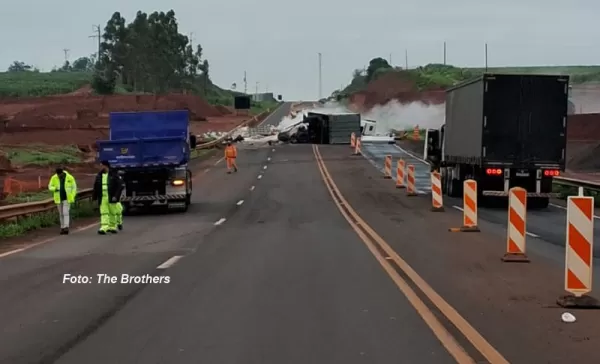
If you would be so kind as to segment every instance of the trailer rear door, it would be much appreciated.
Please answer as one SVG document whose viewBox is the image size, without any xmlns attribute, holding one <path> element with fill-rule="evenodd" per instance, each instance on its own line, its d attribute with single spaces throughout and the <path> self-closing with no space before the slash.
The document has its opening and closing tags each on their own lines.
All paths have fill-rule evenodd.
<svg viewBox="0 0 600 364">
<path fill-rule="evenodd" d="M 538 77 L 524 77 L 522 84 L 523 91 L 523 118 L 525 122 L 521 135 L 521 161 L 527 164 L 565 164 L 566 122 L 568 107 L 568 81 L 565 77 L 549 76 L 540 76 Z"/>
<path fill-rule="evenodd" d="M 487 77 L 486 92 L 484 104 L 484 121 L 483 144 L 485 148 L 485 160 L 489 162 L 501 162 L 512 163 L 519 166 L 532 166 L 542 164 L 564 164 L 564 150 L 566 143 L 566 125 L 568 76 L 518 75 L 496 75 Z"/>
</svg>

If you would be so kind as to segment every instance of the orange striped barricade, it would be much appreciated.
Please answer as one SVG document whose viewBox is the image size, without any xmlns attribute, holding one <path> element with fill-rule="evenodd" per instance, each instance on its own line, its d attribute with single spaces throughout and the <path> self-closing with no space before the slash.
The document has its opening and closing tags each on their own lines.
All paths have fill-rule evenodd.
<svg viewBox="0 0 600 364">
<path fill-rule="evenodd" d="M 594 198 L 589 196 L 569 196 L 567 203 L 566 251 L 565 270 L 565 289 L 571 295 L 561 296 L 557 302 L 562 307 L 585 308 L 600 308 L 600 303 L 595 298 L 585 295 L 592 291 L 592 281 L 594 225 Z"/>
<path fill-rule="evenodd" d="M 397 167 L 396 172 L 397 176 L 396 181 L 396 188 L 400 189 L 405 188 L 404 180 L 405 170 L 405 164 L 404 160 L 400 159 L 397 162 Z"/>
<path fill-rule="evenodd" d="M 356 135 L 353 131 L 351 134 L 350 143 L 351 148 L 355 148 L 356 144 Z"/>
<path fill-rule="evenodd" d="M 518 187 L 514 187 L 509 190 L 508 222 L 507 235 L 507 250 L 502 260 L 505 262 L 530 262 L 530 261 L 526 254 L 526 224 L 527 202 L 527 192 L 525 189 Z"/>
<path fill-rule="evenodd" d="M 384 165 L 384 178 L 387 179 L 391 179 L 392 163 L 392 157 L 391 155 L 387 155 L 385 156 Z"/>
<path fill-rule="evenodd" d="M 407 196 L 417 196 L 415 184 L 415 175 L 414 166 L 412 165 L 408 165 L 407 168 L 407 186 L 406 190 L 407 192 Z"/>
<path fill-rule="evenodd" d="M 474 180 L 465 180 L 463 184 L 463 226 L 459 228 L 450 228 L 449 231 L 454 232 L 480 232 L 477 224 L 478 220 L 477 215 L 477 182 Z"/>
<path fill-rule="evenodd" d="M 436 171 L 431 173 L 431 182 L 432 204 L 432 211 L 437 212 L 444 212 L 441 184 L 441 180 L 440 173 Z"/>
<path fill-rule="evenodd" d="M 414 127 L 413 132 L 413 140 L 420 140 L 420 131 L 418 125 Z"/>
<path fill-rule="evenodd" d="M 361 139 L 362 138 L 358 137 L 355 142 L 355 147 L 353 155 L 357 156 L 360 155 L 361 155 Z"/>
</svg>

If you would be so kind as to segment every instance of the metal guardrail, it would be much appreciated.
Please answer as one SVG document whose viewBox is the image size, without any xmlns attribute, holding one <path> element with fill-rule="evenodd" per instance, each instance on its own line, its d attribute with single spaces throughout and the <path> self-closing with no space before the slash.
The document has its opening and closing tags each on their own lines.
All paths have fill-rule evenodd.
<svg viewBox="0 0 600 364">
<path fill-rule="evenodd" d="M 52 198 L 46 200 L 1 206 L 0 207 L 0 221 L 9 220 L 18 217 L 33 214 L 49 211 L 56 208 L 56 204 Z M 92 188 L 79 190 L 76 197 L 76 201 L 91 199 L 93 190 Z"/>
<path fill-rule="evenodd" d="M 586 189 L 600 191 L 600 182 L 596 182 L 572 178 L 559 176 L 553 178 L 553 183 L 560 185 L 574 187 L 582 187 Z"/>
<path fill-rule="evenodd" d="M 13 219 L 22 216 L 50 211 L 56 208 L 55 201 L 51 198 L 47 199 L 47 200 L 0 206 L 0 221 L 3 221 Z M 216 140 L 198 145 L 195 149 L 199 150 L 212 148 L 218 145 L 228 136 L 253 121 L 258 121 L 258 119 L 270 113 L 270 109 L 267 109 L 266 111 L 247 120 Z M 77 192 L 77 201 L 91 199 L 92 195 L 93 189 L 83 189 Z"/>
</svg>

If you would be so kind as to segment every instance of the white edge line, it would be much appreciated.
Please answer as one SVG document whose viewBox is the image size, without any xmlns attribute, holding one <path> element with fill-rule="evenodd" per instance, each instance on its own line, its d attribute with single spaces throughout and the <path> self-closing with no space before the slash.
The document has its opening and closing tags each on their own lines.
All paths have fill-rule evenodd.
<svg viewBox="0 0 600 364">
<path fill-rule="evenodd" d="M 164 262 L 155 269 L 166 269 L 172 266 L 179 260 L 184 256 L 173 256 L 166 261 Z"/>
<path fill-rule="evenodd" d="M 460 210 L 458 211 L 463 211 L 465 210 L 461 207 L 455 205 L 451 206 L 455 209 Z"/>
<path fill-rule="evenodd" d="M 404 149 L 400 147 L 396 144 L 394 144 L 394 148 L 395 147 L 404 153 L 414 158 L 427 165 L 431 165 L 428 162 L 419 157 L 418 157 L 412 153 L 407 151 Z"/>
<path fill-rule="evenodd" d="M 244 200 L 239 200 L 237 203 L 238 206 L 242 205 L 244 202 Z"/>
<path fill-rule="evenodd" d="M 528 232 L 526 232 L 526 235 L 530 236 L 534 238 L 538 238 L 540 237 L 539 235 Z"/>
<path fill-rule="evenodd" d="M 224 157 L 222 157 L 222 158 L 215 162 L 214 166 L 215 164 L 215 166 L 224 160 Z"/>
<path fill-rule="evenodd" d="M 561 209 L 566 211 L 567 209 L 566 207 L 558 205 L 552 203 L 548 204 L 553 207 Z M 600 219 L 600 216 L 594 215 L 592 216 L 596 219 Z"/>
<path fill-rule="evenodd" d="M 226 220 L 225 218 L 221 218 L 221 219 L 215 222 L 214 225 L 218 225 L 216 226 L 223 224 Z"/>
</svg>

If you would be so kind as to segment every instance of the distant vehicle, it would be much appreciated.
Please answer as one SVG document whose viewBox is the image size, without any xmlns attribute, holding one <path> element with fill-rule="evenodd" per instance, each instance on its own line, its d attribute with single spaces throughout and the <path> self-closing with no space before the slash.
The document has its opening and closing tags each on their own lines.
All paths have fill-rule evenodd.
<svg viewBox="0 0 600 364">
<path fill-rule="evenodd" d="M 552 195 L 552 179 L 565 170 L 568 91 L 569 76 L 485 74 L 477 79 L 463 83 L 446 91 L 446 120 L 441 129 L 427 129 L 424 156 L 436 170 L 441 172 L 443 193 L 456 198 L 463 195 L 463 181 L 474 178 L 478 183 L 478 195 L 482 197 L 489 196 L 507 196 L 510 188 L 519 187 L 526 188 L 530 207 L 546 208 Z"/>
<path fill-rule="evenodd" d="M 98 141 L 98 160 L 109 160 L 112 168 L 122 171 L 126 186 L 122 200 L 125 211 L 136 208 L 164 207 L 170 210 L 186 211 L 191 204 L 192 190 L 192 173 L 188 165 L 190 158 L 190 149 L 196 148 L 196 138 L 189 132 L 189 111 L 182 111 L 122 112 L 110 113 L 110 140 Z"/>
</svg>

